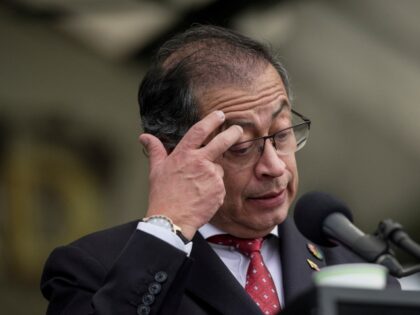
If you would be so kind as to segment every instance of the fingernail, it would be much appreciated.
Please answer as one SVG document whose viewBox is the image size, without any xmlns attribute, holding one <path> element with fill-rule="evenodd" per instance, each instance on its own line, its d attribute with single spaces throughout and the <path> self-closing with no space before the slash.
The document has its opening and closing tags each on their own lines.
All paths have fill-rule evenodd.
<svg viewBox="0 0 420 315">
<path fill-rule="evenodd" d="M 237 125 L 234 125 L 241 131 L 239 132 L 243 133 L 243 128 L 241 126 Z"/>
<path fill-rule="evenodd" d="M 216 113 L 220 118 L 222 120 L 226 119 L 225 118 L 225 115 L 223 111 L 217 110 Z"/>
<path fill-rule="evenodd" d="M 147 138 L 143 137 L 140 139 L 142 144 L 143 144 L 143 146 L 147 147 L 149 143 L 149 139 L 146 137 Z"/>
</svg>

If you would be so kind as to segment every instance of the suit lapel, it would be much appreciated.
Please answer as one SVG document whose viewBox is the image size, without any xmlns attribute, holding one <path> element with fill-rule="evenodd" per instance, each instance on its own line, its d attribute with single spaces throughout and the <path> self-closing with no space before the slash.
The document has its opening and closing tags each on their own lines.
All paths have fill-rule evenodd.
<svg viewBox="0 0 420 315">
<path fill-rule="evenodd" d="M 320 260 L 314 257 L 308 249 L 308 242 L 299 232 L 295 226 L 293 220 L 289 218 L 279 226 L 280 253 L 282 265 L 283 285 L 285 297 L 285 302 L 286 306 L 299 295 L 313 286 L 312 275 L 315 270 L 311 268 L 311 267 L 307 260 L 309 259 L 321 268 L 325 265 L 324 259 Z"/>
<path fill-rule="evenodd" d="M 191 253 L 191 257 L 194 261 L 191 272 L 189 281 L 187 288 L 191 294 L 196 296 L 201 300 L 206 302 L 222 314 L 227 315 L 247 314 L 252 315 L 260 315 L 261 313 L 258 307 L 230 272 L 224 264 L 213 250 L 198 232 L 193 241 L 193 248 Z"/>
</svg>

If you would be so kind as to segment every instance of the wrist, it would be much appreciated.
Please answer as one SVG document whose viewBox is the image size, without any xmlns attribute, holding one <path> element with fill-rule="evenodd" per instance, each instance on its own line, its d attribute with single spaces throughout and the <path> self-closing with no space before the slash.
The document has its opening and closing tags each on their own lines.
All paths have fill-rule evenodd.
<svg viewBox="0 0 420 315">
<path fill-rule="evenodd" d="M 147 217 L 146 217 L 141 220 L 143 222 L 149 223 L 166 229 L 177 235 L 183 242 L 185 244 L 189 243 L 191 241 L 192 237 L 187 237 L 190 235 L 184 235 L 182 228 L 174 223 L 172 219 L 165 215 L 152 215 Z"/>
</svg>

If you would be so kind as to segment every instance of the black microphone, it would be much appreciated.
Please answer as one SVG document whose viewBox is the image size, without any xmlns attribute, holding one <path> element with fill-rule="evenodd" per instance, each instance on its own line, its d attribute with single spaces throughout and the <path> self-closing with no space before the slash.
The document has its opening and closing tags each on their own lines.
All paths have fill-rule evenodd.
<svg viewBox="0 0 420 315">
<path fill-rule="evenodd" d="M 405 270 L 394 256 L 390 253 L 388 243 L 380 237 L 366 234 L 352 224 L 352 214 L 346 205 L 337 199 L 325 193 L 319 192 L 310 192 L 301 197 L 297 202 L 295 208 L 294 218 L 296 225 L 300 232 L 310 240 L 319 245 L 331 247 L 335 246 L 339 243 L 343 245 L 367 261 L 373 263 L 377 263 L 387 267 L 391 275 L 398 277 L 407 276 L 420 271 L 420 265 L 409 268 Z M 408 241 L 404 234 L 394 234 L 392 241 L 402 246 L 403 244 L 413 252 L 417 252 L 418 248 Z"/>
<path fill-rule="evenodd" d="M 388 246 L 386 242 L 371 235 L 366 234 L 352 224 L 353 217 L 347 206 L 339 200 L 325 193 L 319 192 L 310 192 L 301 197 L 297 202 L 295 207 L 294 218 L 296 225 L 302 234 L 315 243 L 319 245 L 330 247 L 336 246 L 339 243 L 345 246 L 369 262 L 379 262 L 383 259 L 382 255 L 387 254 Z"/>
</svg>

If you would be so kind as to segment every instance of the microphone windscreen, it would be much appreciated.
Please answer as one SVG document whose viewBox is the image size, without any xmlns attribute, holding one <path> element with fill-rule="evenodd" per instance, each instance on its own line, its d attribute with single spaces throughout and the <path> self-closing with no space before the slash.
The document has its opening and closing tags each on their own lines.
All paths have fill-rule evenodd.
<svg viewBox="0 0 420 315">
<path fill-rule="evenodd" d="M 351 212 L 343 202 L 328 194 L 321 192 L 309 192 L 302 196 L 296 203 L 294 214 L 294 219 L 297 227 L 304 236 L 316 244 L 331 247 L 336 246 L 336 244 L 330 241 L 323 231 L 323 222 L 331 213 L 340 213 L 347 217 L 352 223 L 353 219 Z"/>
</svg>

